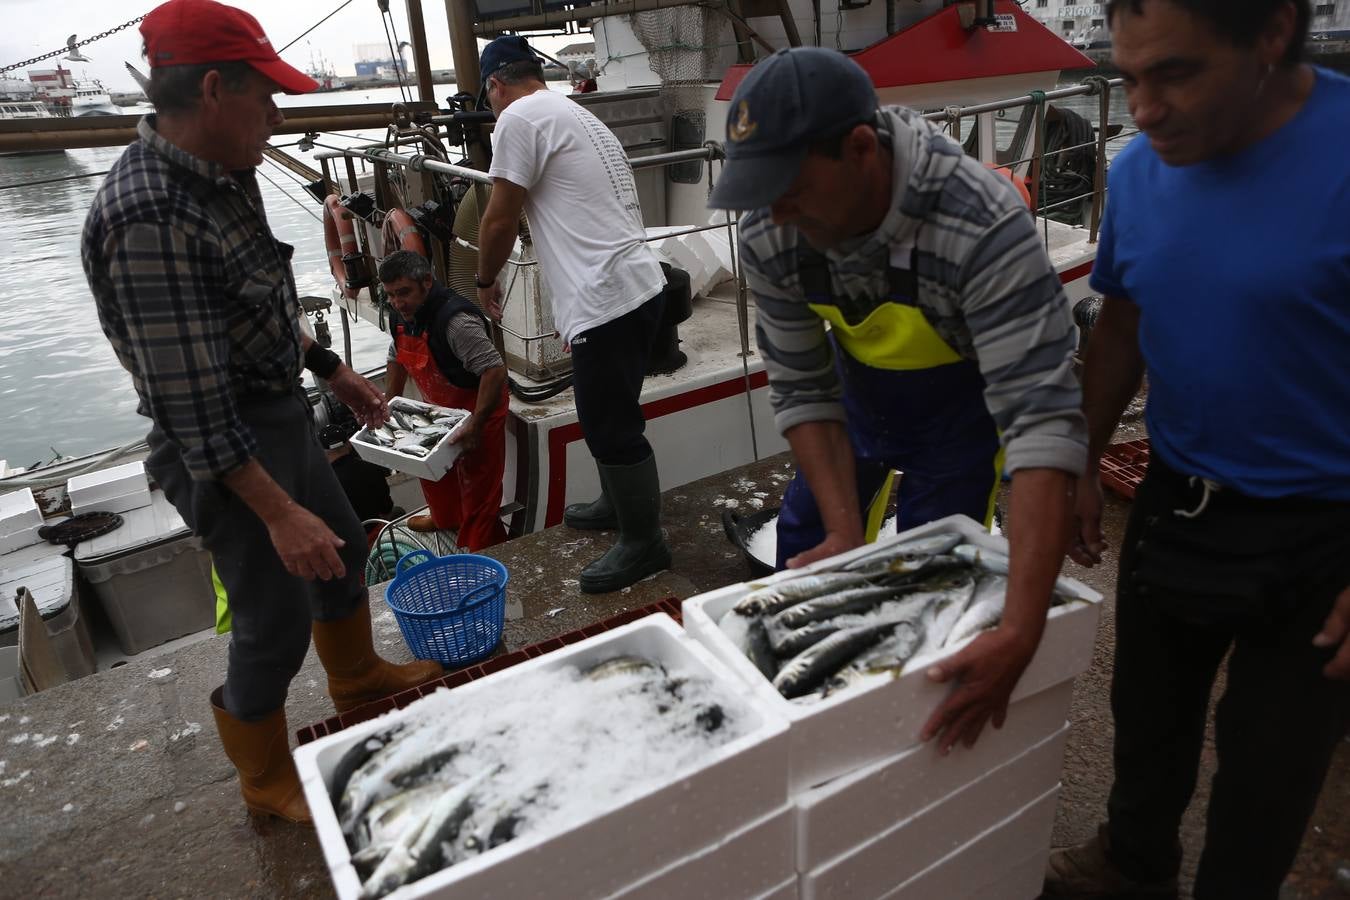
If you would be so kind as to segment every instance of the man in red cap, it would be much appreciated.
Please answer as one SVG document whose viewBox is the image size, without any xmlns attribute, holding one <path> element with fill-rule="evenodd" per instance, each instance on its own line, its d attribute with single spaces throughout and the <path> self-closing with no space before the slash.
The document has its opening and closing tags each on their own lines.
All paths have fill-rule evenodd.
<svg viewBox="0 0 1350 900">
<path fill-rule="evenodd" d="M 279 59 L 254 17 L 211 0 L 171 0 L 152 11 L 140 25 L 151 70 L 148 93 L 157 110 L 138 124 L 139 137 L 112 167 L 89 212 L 82 239 L 82 258 L 104 330 L 140 397 L 138 412 L 150 419 L 148 470 L 208 549 L 230 599 L 234 622 L 225 684 L 212 693 L 213 712 L 226 754 L 238 769 L 247 808 L 296 821 L 310 821 L 288 746 L 284 701 L 313 636 L 336 708 L 343 711 L 440 675 L 434 661 L 395 666 L 379 658 L 372 647 L 368 595 L 362 583 L 366 545 L 361 525 L 324 455 L 299 378 L 303 363 L 366 423 L 380 423 L 389 415 L 382 395 L 372 384 L 300 332 L 290 246 L 277 240 L 268 227 L 254 171 L 275 128 L 284 120 L 272 95 L 312 91 L 317 83 Z"/>
</svg>

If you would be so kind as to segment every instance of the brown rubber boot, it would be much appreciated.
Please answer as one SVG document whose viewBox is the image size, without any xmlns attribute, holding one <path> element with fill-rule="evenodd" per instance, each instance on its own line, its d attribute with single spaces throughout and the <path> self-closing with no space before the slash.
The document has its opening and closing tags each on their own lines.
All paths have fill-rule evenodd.
<svg viewBox="0 0 1350 900">
<path fill-rule="evenodd" d="M 296 823 L 312 824 L 312 818 L 307 806 L 288 742 L 287 724 L 284 709 L 279 709 L 258 721 L 243 721 L 235 718 L 223 708 L 222 687 L 212 691 L 210 699 L 217 729 L 227 756 L 237 769 L 242 796 L 249 811 L 256 814 L 271 815 Z"/>
<path fill-rule="evenodd" d="M 1160 881 L 1144 882 L 1129 878 L 1113 863 L 1108 854 L 1108 840 L 1105 825 L 1099 827 L 1098 835 L 1079 846 L 1052 850 L 1047 863 L 1043 898 L 1073 898 L 1077 900 L 1175 900 L 1178 896 L 1178 884 L 1175 878 Z"/>
<path fill-rule="evenodd" d="M 388 662 L 379 657 L 373 647 L 369 604 L 363 600 L 353 614 L 344 619 L 331 621 L 314 620 L 312 624 L 313 641 L 318 655 L 328 675 L 328 691 L 338 712 L 343 713 L 367 703 L 416 686 L 439 677 L 444 673 L 441 665 L 434 661 L 417 661 L 401 665 Z"/>
</svg>

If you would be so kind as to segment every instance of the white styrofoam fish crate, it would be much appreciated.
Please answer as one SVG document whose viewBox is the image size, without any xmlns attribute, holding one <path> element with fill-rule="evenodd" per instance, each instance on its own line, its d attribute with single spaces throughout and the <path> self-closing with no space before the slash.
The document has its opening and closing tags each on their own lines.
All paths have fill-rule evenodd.
<svg viewBox="0 0 1350 900">
<path fill-rule="evenodd" d="M 138 461 L 72 477 L 67 484 L 67 492 L 73 515 L 93 511 L 120 513 L 150 505 L 151 497 L 148 480 L 143 463 Z"/>
<path fill-rule="evenodd" d="M 973 896 L 1033 900 L 1040 892 L 1059 791 L 1056 786 L 1003 822 L 989 829 L 968 844 L 937 861 L 905 883 L 883 895 L 879 900 L 967 900 Z M 1039 876 L 1027 893 L 1011 894 L 991 891 L 997 884 L 999 866 L 994 861 L 1018 859 L 1012 871 L 1004 870 L 1005 874 L 1023 879 L 1021 884 L 1025 885 L 1027 860 L 1034 856 L 1041 860 Z M 848 900 L 862 900 L 855 895 Z M 990 883 L 991 873 L 996 885 Z"/>
<path fill-rule="evenodd" d="M 866 834 L 864 842 L 819 867 L 803 871 L 801 879 L 802 900 L 850 900 L 854 898 L 882 896 L 958 850 L 1058 786 L 1067 724 L 1053 735 L 963 787 L 883 831 Z M 981 866 L 1011 868 L 1042 843 L 1048 847 L 1051 833 L 1048 826 L 1029 847 L 1019 846 L 1009 855 L 982 858 Z M 957 896 L 953 894 L 931 894 L 926 896 Z"/>
<path fill-rule="evenodd" d="M 529 833 L 390 893 L 391 900 L 419 897 L 454 898 L 599 898 L 627 889 L 757 821 L 780 813 L 789 824 L 786 725 L 781 717 L 747 701 L 733 712 L 753 723 L 753 731 L 709 752 L 703 766 L 676 772 L 666 772 L 663 759 L 651 760 L 652 771 L 661 777 L 648 788 L 604 812 L 561 831 Z M 703 647 L 686 635 L 669 617 L 659 613 L 525 662 L 454 689 L 465 702 L 527 673 L 556 670 L 569 665 L 583 668 L 620 655 L 637 655 L 729 685 L 736 679 Z M 347 749 L 400 720 L 419 717 L 418 702 L 296 749 L 295 760 L 339 900 L 352 900 L 360 895 L 361 885 L 329 795 L 335 767 Z M 465 720 L 465 739 L 473 738 L 473 721 Z M 791 846 L 791 835 L 778 832 L 784 842 Z"/>
<path fill-rule="evenodd" d="M 425 457 L 417 457 L 389 447 L 382 446 L 369 438 L 364 428 L 350 438 L 351 445 L 363 459 L 384 467 L 431 481 L 437 481 L 450 470 L 462 452 L 462 447 L 452 441 L 459 433 L 464 424 L 463 419 L 435 445 Z M 396 396 L 390 403 L 391 407 L 405 413 L 412 412 L 426 414 L 428 405 Z M 452 408 L 443 408 L 450 412 L 463 414 L 466 418 L 470 414 L 467 410 Z"/>
<path fill-rule="evenodd" d="M 923 725 L 954 686 L 930 681 L 925 671 L 933 661 L 960 650 L 964 643 L 925 658 L 912 660 L 901 677 L 882 672 L 823 699 L 803 702 L 787 701 L 716 624 L 729 609 L 750 591 L 808 571 L 827 570 L 885 547 L 943 531 L 960 532 L 967 542 L 1006 556 L 1008 543 L 966 516 L 951 516 L 815 563 L 804 570 L 778 573 L 761 580 L 733 585 L 682 601 L 683 627 L 744 680 L 762 704 L 790 720 L 791 782 L 793 794 L 894 755 L 916 744 Z M 1010 698 L 1014 702 L 1077 677 L 1091 662 L 1102 595 L 1077 581 L 1061 577 L 1060 584 L 1086 603 L 1052 608 L 1038 649 Z"/>
<path fill-rule="evenodd" d="M 1000 871 L 985 870 L 985 883 L 968 896 L 968 900 L 1032 900 L 1042 893 L 1050 847 L 1044 846 L 1010 868 Z"/>
<path fill-rule="evenodd" d="M 791 806 L 787 806 L 731 835 L 613 895 L 611 900 L 748 900 L 754 900 L 777 890 L 788 880 L 795 886 L 796 878 L 792 849 L 795 814 Z"/>
<path fill-rule="evenodd" d="M 7 553 L 37 543 L 41 540 L 37 532 L 44 522 L 42 513 L 31 490 L 27 487 L 0 494 L 0 553 Z"/>
<path fill-rule="evenodd" d="M 1012 704 L 1003 728 L 986 727 L 973 748 L 959 744 L 945 757 L 940 756 L 934 743 L 921 745 L 797 795 L 796 864 L 799 871 L 812 871 L 843 855 L 947 796 L 952 796 L 1002 764 L 1058 735 L 1064 726 L 1072 694 L 1072 682 L 1067 682 Z M 1059 780 L 1060 759 L 1046 760 L 1047 768 L 1039 773 L 1047 789 Z M 965 825 L 959 818 L 952 823 Z"/>
</svg>

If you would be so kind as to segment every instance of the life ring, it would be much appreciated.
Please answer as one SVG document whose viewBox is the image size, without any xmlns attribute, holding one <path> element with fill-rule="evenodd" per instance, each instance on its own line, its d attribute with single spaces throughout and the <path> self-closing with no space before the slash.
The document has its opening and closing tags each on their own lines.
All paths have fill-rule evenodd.
<svg viewBox="0 0 1350 900">
<path fill-rule="evenodd" d="M 1005 177 L 1010 181 L 1021 197 L 1029 209 L 1032 208 L 1032 198 L 1025 179 L 1018 178 L 1010 168 L 1003 166 L 998 166 L 992 163 L 985 163 L 986 167 L 996 173 Z"/>
<path fill-rule="evenodd" d="M 337 285 L 348 299 L 356 297 L 356 291 L 347 287 L 347 273 L 343 260 L 346 255 L 359 253 L 358 248 L 354 221 L 351 213 L 343 207 L 337 194 L 329 194 L 324 201 L 324 212 L 323 221 L 325 242 L 331 273 Z"/>
<path fill-rule="evenodd" d="M 411 217 L 405 210 L 396 207 L 388 212 L 385 217 L 382 232 L 386 256 L 396 250 L 409 250 L 429 258 L 425 242 L 420 231 Z"/>
</svg>

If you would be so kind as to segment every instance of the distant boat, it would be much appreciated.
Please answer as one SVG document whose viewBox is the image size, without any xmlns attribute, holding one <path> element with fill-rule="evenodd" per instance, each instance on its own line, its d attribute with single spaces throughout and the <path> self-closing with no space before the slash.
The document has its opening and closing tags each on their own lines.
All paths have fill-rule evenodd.
<svg viewBox="0 0 1350 900">
<path fill-rule="evenodd" d="M 306 73 L 318 83 L 317 92 L 329 92 L 347 89 L 347 84 L 337 75 L 334 66 L 320 55 L 316 64 L 311 47 L 310 63 Z"/>
<path fill-rule="evenodd" d="M 122 115 L 123 113 L 114 103 L 109 93 L 98 80 L 76 82 L 74 93 L 70 100 L 70 109 L 72 117 L 111 115 Z"/>
<path fill-rule="evenodd" d="M 43 103 L 33 98 L 30 91 L 28 96 L 0 93 L 0 121 L 35 119 L 47 119 L 55 118 Z M 65 149 L 53 149 L 51 150 L 3 152 L 0 156 L 22 156 L 44 154 L 65 154 Z"/>
</svg>

